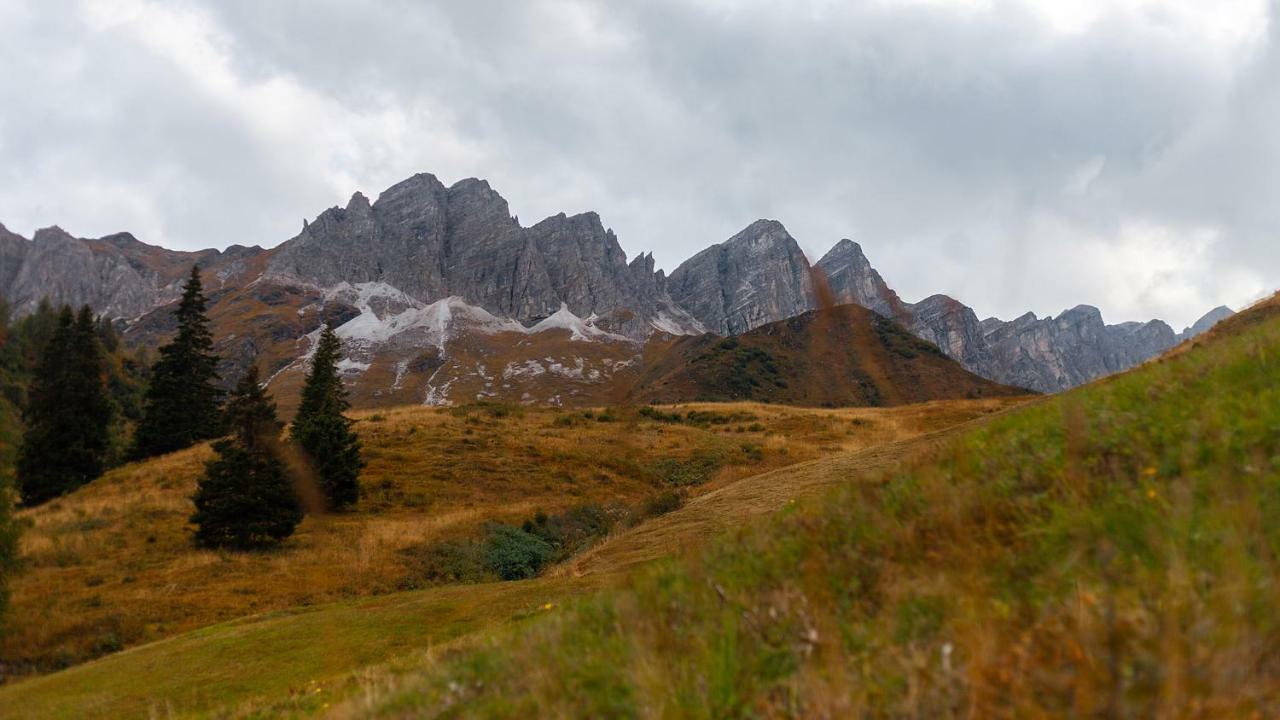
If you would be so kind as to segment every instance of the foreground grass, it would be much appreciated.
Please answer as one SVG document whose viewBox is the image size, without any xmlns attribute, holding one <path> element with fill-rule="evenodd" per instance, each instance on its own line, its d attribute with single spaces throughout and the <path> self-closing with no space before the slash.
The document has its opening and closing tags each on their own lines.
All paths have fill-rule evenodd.
<svg viewBox="0 0 1280 720">
<path fill-rule="evenodd" d="M 540 620 L 429 660 L 415 673 L 370 677 L 365 691 L 333 712 L 337 716 L 396 717 L 860 717 L 1280 717 L 1280 405 L 1280 307 L 1274 302 L 1232 321 L 1197 346 L 1132 372 L 1004 415 L 893 472 L 845 484 L 818 502 L 798 503 L 764 526 L 741 530 L 690 561 L 670 563 L 642 575 L 631 588 L 602 593 Z"/>
<path fill-rule="evenodd" d="M 358 425 L 371 459 L 359 512 L 306 519 L 299 533 L 279 552 L 242 555 L 207 553 L 191 547 L 185 522 L 191 485 L 207 450 L 198 449 L 122 469 L 57 503 L 26 513 L 34 526 L 25 539 L 28 567 L 19 580 L 20 613 L 5 647 L 80 648 L 119 628 L 142 628 L 128 641 L 160 640 L 44 677 L 19 680 L 0 688 L 0 717 L 140 717 L 204 712 L 256 702 L 305 697 L 312 711 L 340 694 L 332 685 L 357 669 L 436 644 L 601 586 L 603 576 L 696 544 L 717 529 L 706 520 L 731 521 L 776 508 L 759 497 L 809 493 L 826 476 L 768 479 L 761 472 L 868 448 L 872 450 L 1008 408 L 1009 401 L 935 403 L 894 409 L 809 410 L 740 404 L 610 411 L 607 421 L 577 413 L 488 407 L 453 411 L 410 409 L 364 415 Z M 583 567 L 565 567 L 533 582 L 436 587 L 414 592 L 396 592 L 419 583 L 402 551 L 430 539 L 479 530 L 488 519 L 513 520 L 585 501 L 604 503 L 640 500 L 664 486 L 647 473 L 678 460 L 726 448 L 732 456 L 699 486 L 686 487 L 686 507 L 660 519 L 618 533 L 584 557 Z M 327 683 L 325 692 L 313 698 L 300 689 L 313 681 Z M 226 624 L 225 620 L 255 612 L 264 614 Z"/>
</svg>

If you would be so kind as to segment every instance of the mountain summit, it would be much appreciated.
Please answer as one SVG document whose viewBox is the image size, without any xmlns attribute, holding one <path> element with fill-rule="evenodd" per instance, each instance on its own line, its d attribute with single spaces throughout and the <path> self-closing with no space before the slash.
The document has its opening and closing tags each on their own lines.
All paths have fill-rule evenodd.
<svg viewBox="0 0 1280 720">
<path fill-rule="evenodd" d="M 945 294 L 905 303 L 874 267 L 859 243 L 844 238 L 812 266 L 796 241 L 778 220 L 760 219 L 728 239 L 695 253 L 668 276 L 643 252 L 629 261 L 617 238 L 596 213 L 558 214 L 525 228 L 512 216 L 507 201 L 484 180 L 470 178 L 449 186 L 423 172 L 387 188 L 373 201 L 360 192 L 304 223 L 301 232 L 272 249 L 235 247 L 181 253 L 145 244 L 126 232 L 95 239 L 76 238 L 57 227 L 45 228 L 28 240 L 0 226 L 0 292 L 21 315 L 46 298 L 54 303 L 83 304 L 127 324 L 131 342 L 155 343 L 172 330 L 166 305 L 175 299 L 182 278 L 193 263 L 204 269 L 212 300 L 211 315 L 224 331 L 224 377 L 237 377 L 240 365 L 257 356 L 275 382 L 288 382 L 324 323 L 333 323 L 348 342 L 344 370 L 359 402 L 442 402 L 503 395 L 528 402 L 608 401 L 604 385 L 637 372 L 649 338 L 703 334 L 738 335 L 833 304 L 859 304 L 931 343 L 971 372 L 999 383 L 1052 393 L 1133 366 L 1210 327 L 1232 311 L 1218 307 L 1180 335 L 1160 321 L 1106 325 L 1098 309 L 1083 305 L 1043 320 L 1030 313 L 1011 321 L 980 319 L 971 308 Z M 562 330 L 573 345 L 556 346 Z M 515 342 L 522 351 L 511 354 L 504 342 Z"/>
</svg>

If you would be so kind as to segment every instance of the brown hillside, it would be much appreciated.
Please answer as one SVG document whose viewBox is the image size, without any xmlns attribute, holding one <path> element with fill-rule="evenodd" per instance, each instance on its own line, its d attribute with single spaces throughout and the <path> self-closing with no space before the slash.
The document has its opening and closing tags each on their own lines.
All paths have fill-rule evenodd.
<svg viewBox="0 0 1280 720">
<path fill-rule="evenodd" d="M 729 338 L 706 336 L 680 338 L 664 346 L 652 345 L 646 355 L 646 367 L 632 394 L 635 401 L 660 403 L 745 400 L 812 406 L 887 406 L 946 399 L 1000 397 L 1024 394 L 1028 391 L 997 384 L 966 371 L 934 345 L 919 339 L 897 324 L 857 305 L 844 305 L 808 313 Z"/>
</svg>

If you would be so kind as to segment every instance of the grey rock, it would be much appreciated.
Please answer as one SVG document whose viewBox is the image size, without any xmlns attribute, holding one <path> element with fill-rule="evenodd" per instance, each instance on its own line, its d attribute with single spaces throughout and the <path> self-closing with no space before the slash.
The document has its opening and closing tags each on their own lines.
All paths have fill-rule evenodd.
<svg viewBox="0 0 1280 720">
<path fill-rule="evenodd" d="M 1207 313 L 1190 326 L 1186 328 L 1178 335 L 1178 339 L 1182 341 L 1190 339 L 1206 332 L 1219 322 L 1235 314 L 1235 311 L 1228 307 L 1224 306 L 1218 306 Z"/>
<path fill-rule="evenodd" d="M 525 229 L 511 215 L 507 202 L 483 180 L 467 179 L 447 188 L 431 175 L 419 174 L 388 189 L 372 205 L 358 192 L 344 208 L 330 208 L 305 226 L 299 235 L 279 246 L 266 269 L 270 277 L 328 288 L 343 283 L 384 282 L 424 303 L 455 295 L 498 315 L 531 324 L 554 313 L 564 304 L 578 317 L 598 316 L 617 331 L 635 337 L 646 337 L 660 318 L 676 317 L 675 326 L 689 333 L 699 330 L 696 321 L 676 305 L 666 293 L 664 278 L 649 265 L 647 273 L 633 262 L 630 266 L 614 232 L 605 229 L 596 213 L 554 216 Z"/>
<path fill-rule="evenodd" d="M 857 304 L 887 317 L 898 317 L 903 315 L 904 305 L 897 293 L 892 290 L 870 263 L 859 244 L 847 239 L 842 239 L 817 262 L 816 267 L 821 270 L 838 304 Z"/>
<path fill-rule="evenodd" d="M 12 287 L 13 282 L 20 270 L 27 254 L 30 244 L 26 239 L 10 231 L 0 223 L 0 290 L 6 290 Z"/>
<path fill-rule="evenodd" d="M 969 370 L 998 382 L 1044 392 L 1061 391 L 1103 376 L 1128 369 L 1171 348 L 1181 337 L 1160 320 L 1106 326 L 1098 309 L 1083 305 L 1066 311 L 1056 317 L 1040 318 L 1031 312 L 1007 322 L 994 317 L 979 321 L 973 311 L 962 303 L 945 295 L 936 295 L 914 304 L 903 303 L 868 262 L 860 246 L 844 239 L 818 262 L 839 302 L 854 302 L 900 322 L 915 334 L 934 343 Z M 1201 331 L 1222 318 L 1225 308 L 1213 311 L 1202 321 L 1185 332 Z"/>
<path fill-rule="evenodd" d="M 981 375 L 991 367 L 991 353 L 984 339 L 984 334 L 979 321 L 973 310 L 949 296 L 938 294 L 911 305 L 898 304 L 898 315 L 894 316 L 916 335 L 933 343 L 971 372 Z"/>
<path fill-rule="evenodd" d="M 768 323 L 796 316 L 815 307 L 809 263 L 797 243 L 780 223 L 774 220 L 758 220 L 726 241 L 706 249 L 687 260 L 673 271 L 667 284 L 671 297 L 711 332 L 722 334 L 742 333 Z"/>
<path fill-rule="evenodd" d="M 225 252 L 210 250 L 194 252 L 173 251 L 143 243 L 127 233 L 119 233 L 96 239 L 75 238 L 59 227 L 38 230 L 31 241 L 5 230 L 0 233 L 0 292 L 12 305 L 16 315 L 29 314 L 45 299 L 55 305 L 90 306 L 97 313 L 113 318 L 133 319 L 178 297 L 183 280 L 193 264 L 209 268 L 229 279 L 236 275 L 234 263 L 243 264 L 262 249 L 234 246 Z"/>
</svg>

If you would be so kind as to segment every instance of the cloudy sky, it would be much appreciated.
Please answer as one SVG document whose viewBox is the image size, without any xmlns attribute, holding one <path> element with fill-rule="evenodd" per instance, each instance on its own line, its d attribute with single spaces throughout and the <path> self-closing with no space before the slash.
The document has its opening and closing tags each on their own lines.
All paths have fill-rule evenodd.
<svg viewBox="0 0 1280 720">
<path fill-rule="evenodd" d="M 266 2 L 259 0 L 0 0 L 0 222 L 22 235 L 52 223 L 84 237 L 128 229 L 146 241 L 179 248 L 278 243 L 297 233 L 303 220 L 363 189 L 370 196 L 414 172 L 431 171 L 447 183 L 472 175 L 490 180 L 526 226 L 554 212 L 598 211 L 630 254 L 651 250 L 666 269 L 760 217 L 779 218 L 815 260 L 840 237 L 854 238 L 906 300 L 947 292 L 987 314 L 1054 313 L 1081 302 L 1098 305 L 1110 321 L 1162 317 L 1180 329 L 1214 304 L 1238 305 L 1280 285 L 1280 3 L 1263 0 L 703 0 L 417 0 Z"/>
</svg>

